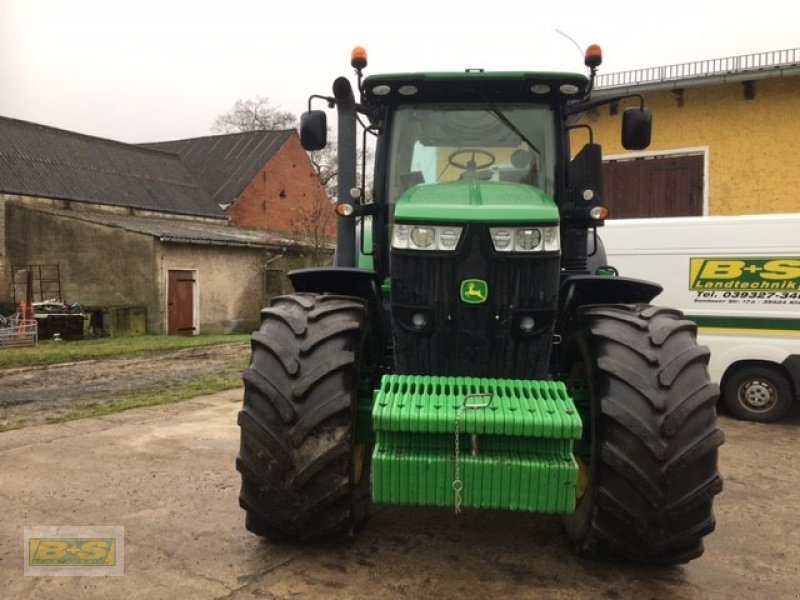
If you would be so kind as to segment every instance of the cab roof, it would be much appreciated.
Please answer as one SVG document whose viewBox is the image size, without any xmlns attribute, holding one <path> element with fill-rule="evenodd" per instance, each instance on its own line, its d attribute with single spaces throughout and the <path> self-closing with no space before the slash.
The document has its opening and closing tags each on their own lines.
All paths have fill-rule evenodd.
<svg viewBox="0 0 800 600">
<path fill-rule="evenodd" d="M 562 104 L 583 98 L 588 90 L 588 79 L 584 75 L 572 73 L 544 72 L 487 72 L 476 70 L 462 72 L 440 72 L 373 75 L 366 78 L 363 86 L 365 99 L 371 103 L 398 104 L 437 102 L 540 102 Z"/>
</svg>

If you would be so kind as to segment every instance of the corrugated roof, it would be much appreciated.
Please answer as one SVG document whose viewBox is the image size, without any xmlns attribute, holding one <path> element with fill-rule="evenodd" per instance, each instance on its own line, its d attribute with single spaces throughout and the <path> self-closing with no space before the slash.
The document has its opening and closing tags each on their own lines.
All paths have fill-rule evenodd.
<svg viewBox="0 0 800 600">
<path fill-rule="evenodd" d="M 228 204 L 233 202 L 262 168 L 280 148 L 291 135 L 296 135 L 295 130 L 257 131 L 202 137 L 189 139 L 143 144 L 143 147 L 177 154 L 197 180 L 204 186 L 217 204 Z"/>
<path fill-rule="evenodd" d="M 175 218 L 163 218 L 141 217 L 84 210 L 66 210 L 27 206 L 22 209 L 111 227 L 118 228 L 155 237 L 162 241 L 187 244 L 269 248 L 282 249 L 289 247 L 301 248 L 303 244 L 256 230 L 239 228 L 235 226 Z"/>
<path fill-rule="evenodd" d="M 0 116 L 0 191 L 5 193 L 72 200 L 183 214 L 224 217 L 223 213 L 205 189 L 199 184 L 177 156 L 167 153 Z"/>
</svg>

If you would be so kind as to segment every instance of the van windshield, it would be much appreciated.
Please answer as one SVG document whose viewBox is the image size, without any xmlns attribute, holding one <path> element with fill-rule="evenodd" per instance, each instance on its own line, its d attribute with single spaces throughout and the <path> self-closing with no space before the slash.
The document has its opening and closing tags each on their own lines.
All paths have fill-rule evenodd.
<svg viewBox="0 0 800 600">
<path fill-rule="evenodd" d="M 390 203 L 395 203 L 398 197 L 413 186 L 463 180 L 479 180 L 518 183 L 537 187 L 552 195 L 554 186 L 555 158 L 555 132 L 553 111 L 546 105 L 488 104 L 406 105 L 398 108 L 392 119 L 387 197 Z"/>
</svg>

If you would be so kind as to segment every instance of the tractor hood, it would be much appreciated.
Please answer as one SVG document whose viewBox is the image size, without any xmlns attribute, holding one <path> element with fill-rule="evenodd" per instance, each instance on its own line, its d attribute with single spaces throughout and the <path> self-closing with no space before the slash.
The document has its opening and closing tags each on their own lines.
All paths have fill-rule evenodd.
<svg viewBox="0 0 800 600">
<path fill-rule="evenodd" d="M 394 214 L 395 222 L 422 222 L 427 223 L 442 222 L 457 223 L 530 224 L 554 224 L 559 222 L 559 214 L 553 199 L 541 189 L 516 183 L 477 181 L 460 181 L 414 186 L 398 199 Z"/>
</svg>

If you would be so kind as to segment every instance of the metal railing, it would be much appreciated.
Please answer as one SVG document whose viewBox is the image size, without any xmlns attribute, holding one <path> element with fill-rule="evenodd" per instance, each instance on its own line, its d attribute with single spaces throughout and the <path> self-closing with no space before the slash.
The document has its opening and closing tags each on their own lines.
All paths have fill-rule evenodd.
<svg viewBox="0 0 800 600">
<path fill-rule="evenodd" d="M 597 75 L 596 88 L 609 88 L 649 83 L 657 83 L 685 79 L 744 73 L 751 71 L 759 71 L 781 67 L 800 65 L 800 48 L 790 49 L 691 62 L 671 65 L 610 73 Z"/>
<path fill-rule="evenodd" d="M 35 318 L 26 320 L 11 318 L 5 326 L 0 325 L 0 348 L 5 347 L 12 347 L 36 345 L 38 341 L 38 326 Z"/>
</svg>

